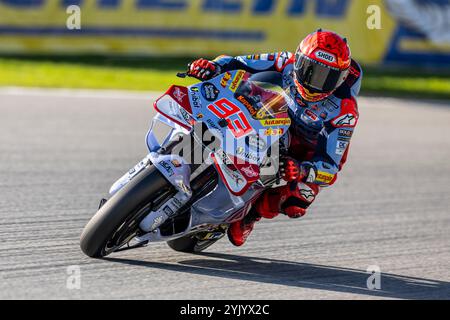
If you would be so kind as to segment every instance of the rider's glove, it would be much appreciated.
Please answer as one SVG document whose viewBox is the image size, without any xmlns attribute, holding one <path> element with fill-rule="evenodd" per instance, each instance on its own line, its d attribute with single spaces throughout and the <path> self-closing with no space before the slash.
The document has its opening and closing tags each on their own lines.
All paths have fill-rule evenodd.
<svg viewBox="0 0 450 320">
<path fill-rule="evenodd" d="M 312 163 L 308 162 L 303 162 L 300 164 L 294 159 L 290 157 L 282 157 L 280 160 L 280 172 L 282 179 L 288 182 L 297 181 L 301 181 L 307 183 L 311 183 L 315 181 L 317 173 L 317 171 L 315 167 Z"/>
<path fill-rule="evenodd" d="M 211 61 L 202 58 L 197 60 L 196 60 L 189 64 L 188 66 L 188 70 L 187 74 L 200 80 L 208 80 L 214 77 L 219 74 L 220 74 L 220 66 L 217 64 Z"/>
<path fill-rule="evenodd" d="M 280 172 L 282 179 L 286 181 L 287 182 L 291 182 L 296 180 L 300 178 L 300 174 L 301 174 L 300 168 L 296 160 L 290 157 L 282 157 L 280 160 Z"/>
<path fill-rule="evenodd" d="M 313 183 L 316 179 L 317 174 L 317 170 L 315 166 L 310 162 L 302 162 L 300 165 L 300 175 L 299 180 L 306 183 Z"/>
</svg>

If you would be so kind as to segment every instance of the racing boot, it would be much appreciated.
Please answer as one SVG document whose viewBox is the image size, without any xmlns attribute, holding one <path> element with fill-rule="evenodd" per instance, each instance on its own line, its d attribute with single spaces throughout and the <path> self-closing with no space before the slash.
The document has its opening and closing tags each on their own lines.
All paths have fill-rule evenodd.
<svg viewBox="0 0 450 320">
<path fill-rule="evenodd" d="M 228 237 L 231 243 L 236 246 L 242 246 L 245 242 L 252 231 L 255 223 L 261 219 L 261 216 L 257 213 L 255 209 L 252 208 L 251 210 L 242 220 L 232 223 L 228 229 Z"/>
</svg>

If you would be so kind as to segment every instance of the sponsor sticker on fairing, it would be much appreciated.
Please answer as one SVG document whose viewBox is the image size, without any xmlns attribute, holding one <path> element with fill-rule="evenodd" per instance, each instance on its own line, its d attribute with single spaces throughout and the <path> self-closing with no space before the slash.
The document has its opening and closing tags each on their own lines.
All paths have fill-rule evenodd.
<svg viewBox="0 0 450 320">
<path fill-rule="evenodd" d="M 209 101 L 211 101 L 211 102 L 216 100 L 220 91 L 216 88 L 214 84 L 207 82 L 206 82 L 202 84 L 201 89 L 201 93 L 204 98 Z"/>
<path fill-rule="evenodd" d="M 155 229 L 163 222 L 164 218 L 161 216 L 157 216 L 154 220 L 150 228 L 150 230 L 154 230 Z"/>
<path fill-rule="evenodd" d="M 263 141 L 259 135 L 254 134 L 246 137 L 245 136 L 245 140 L 247 144 L 251 149 L 259 152 L 259 151 L 264 149 L 266 148 L 266 144 L 264 140 Z"/>
<path fill-rule="evenodd" d="M 245 71 L 241 70 L 237 72 L 231 83 L 230 88 L 229 86 L 230 91 L 235 92 L 237 89 L 243 78 L 245 74 Z"/>
<path fill-rule="evenodd" d="M 206 121 L 209 127 L 213 128 L 213 129 L 221 131 L 220 130 L 220 129 L 212 119 L 206 119 Z"/>
<path fill-rule="evenodd" d="M 289 118 L 277 118 L 275 119 L 268 119 L 260 120 L 260 123 L 264 126 L 287 126 L 291 124 L 291 119 Z"/>
<path fill-rule="evenodd" d="M 264 133 L 265 136 L 274 136 L 283 135 L 284 133 L 284 129 L 282 128 L 269 128 L 265 130 Z"/>
<path fill-rule="evenodd" d="M 231 74 L 230 72 L 226 72 L 223 76 L 220 82 L 220 85 L 224 88 L 226 88 L 230 79 L 231 79 Z"/>
<path fill-rule="evenodd" d="M 192 120 L 190 115 L 185 109 L 181 108 L 179 110 L 184 120 L 192 125 L 192 123 L 193 125 Z"/>
<path fill-rule="evenodd" d="M 240 95 L 237 98 L 237 100 L 241 102 L 246 108 L 252 116 L 256 115 L 256 114 L 258 111 L 246 100 L 244 96 Z"/>
<path fill-rule="evenodd" d="M 241 157 L 242 157 L 250 162 L 254 162 L 256 163 L 260 161 L 260 157 L 255 153 L 248 151 L 247 151 L 242 147 L 238 147 L 235 154 Z"/>
<path fill-rule="evenodd" d="M 159 162 L 159 166 L 160 165 L 164 168 L 168 175 L 169 176 L 173 176 L 174 174 L 174 172 L 172 168 L 166 161 L 162 160 Z"/>
<path fill-rule="evenodd" d="M 192 103 L 191 105 L 195 108 L 201 108 L 202 106 L 200 97 L 198 91 L 198 88 L 194 87 L 192 88 L 191 89 L 191 97 Z M 193 89 L 197 89 L 197 90 L 193 90 Z"/>
</svg>

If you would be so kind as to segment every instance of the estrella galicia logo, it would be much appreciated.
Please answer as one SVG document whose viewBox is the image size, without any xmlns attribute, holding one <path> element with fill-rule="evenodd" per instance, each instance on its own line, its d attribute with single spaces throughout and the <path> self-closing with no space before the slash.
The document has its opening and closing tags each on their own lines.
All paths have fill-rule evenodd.
<svg viewBox="0 0 450 320">
<path fill-rule="evenodd" d="M 211 102 L 216 100 L 220 91 L 219 91 L 215 85 L 209 82 L 206 82 L 202 84 L 201 89 L 201 93 L 204 98 L 209 101 L 211 101 Z"/>
</svg>

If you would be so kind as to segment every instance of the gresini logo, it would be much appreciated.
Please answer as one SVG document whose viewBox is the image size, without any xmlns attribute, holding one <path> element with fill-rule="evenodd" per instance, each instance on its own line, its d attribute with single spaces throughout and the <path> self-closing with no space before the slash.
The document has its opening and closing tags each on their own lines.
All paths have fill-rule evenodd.
<svg viewBox="0 0 450 320">
<path fill-rule="evenodd" d="M 186 95 L 186 94 L 181 91 L 178 87 L 176 87 L 173 92 L 173 96 L 176 98 L 179 103 L 183 103 L 183 100 Z"/>
<path fill-rule="evenodd" d="M 245 175 L 246 176 L 249 178 L 253 178 L 258 176 L 258 173 L 253 170 L 250 166 L 246 167 L 243 167 L 240 169 Z"/>
</svg>

